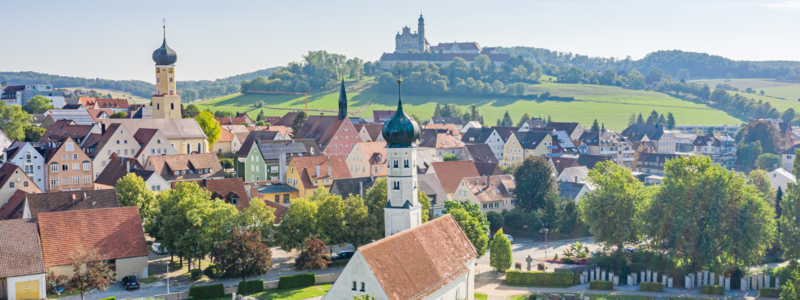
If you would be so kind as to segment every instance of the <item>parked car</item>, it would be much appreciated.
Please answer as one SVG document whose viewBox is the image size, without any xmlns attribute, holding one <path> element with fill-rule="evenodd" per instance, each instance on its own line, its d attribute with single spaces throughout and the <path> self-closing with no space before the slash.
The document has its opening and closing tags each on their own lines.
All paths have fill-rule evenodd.
<svg viewBox="0 0 800 300">
<path fill-rule="evenodd" d="M 129 276 L 124 277 L 121 282 L 122 285 L 125 290 L 137 289 L 141 288 L 137 277 L 133 275 L 129 275 Z"/>
<path fill-rule="evenodd" d="M 157 254 L 165 254 L 169 253 L 167 249 L 160 243 L 153 243 L 151 247 L 153 252 L 154 252 Z"/>
<path fill-rule="evenodd" d="M 504 234 L 505 237 L 511 242 L 513 242 L 514 241 L 512 236 L 507 234 Z"/>
<path fill-rule="evenodd" d="M 337 253 L 332 255 L 332 260 L 339 260 L 348 259 L 352 258 L 355 253 L 355 251 L 347 250 L 343 251 L 341 251 Z"/>
<path fill-rule="evenodd" d="M 622 249 L 625 250 L 623 251 L 630 253 L 635 253 L 636 249 L 631 247 L 626 247 Z"/>
</svg>

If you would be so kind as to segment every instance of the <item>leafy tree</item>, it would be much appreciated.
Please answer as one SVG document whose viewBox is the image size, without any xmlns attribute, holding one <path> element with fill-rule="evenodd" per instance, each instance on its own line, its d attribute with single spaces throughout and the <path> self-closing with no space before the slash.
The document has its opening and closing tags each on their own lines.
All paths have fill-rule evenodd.
<svg viewBox="0 0 800 300">
<path fill-rule="evenodd" d="M 674 129 L 676 126 L 676 121 L 673 114 L 670 112 L 668 112 L 667 117 L 666 125 L 668 129 Z"/>
<path fill-rule="evenodd" d="M 304 111 L 300 111 L 293 120 L 291 127 L 293 136 L 294 135 L 296 135 L 299 131 L 305 122 L 307 117 L 306 113 Z"/>
<path fill-rule="evenodd" d="M 662 78 L 664 74 L 662 70 L 658 68 L 655 68 L 651 70 L 649 74 L 652 80 L 655 81 L 661 81 Z"/>
<path fill-rule="evenodd" d="M 263 198 L 252 198 L 250 204 L 250 206 L 243 211 L 240 216 L 239 226 L 242 228 L 246 228 L 252 232 L 259 232 L 261 235 L 261 240 L 265 242 L 268 241 L 274 229 L 275 215 L 275 208 L 266 205 L 264 201 L 270 201 Z"/>
<path fill-rule="evenodd" d="M 781 165 L 781 159 L 778 155 L 770 153 L 764 153 L 759 155 L 755 163 L 757 168 L 764 170 L 771 170 L 775 167 Z"/>
<path fill-rule="evenodd" d="M 135 206 L 139 208 L 140 216 L 144 219 L 149 219 L 152 213 L 155 208 L 156 198 L 155 194 L 147 186 L 147 185 L 143 179 L 134 173 L 129 173 L 119 179 L 115 186 L 116 191 L 119 199 L 120 205 L 124 207 L 131 206 Z"/>
<path fill-rule="evenodd" d="M 781 115 L 781 119 L 785 122 L 788 123 L 792 122 L 797 115 L 794 109 L 792 108 L 790 108 L 783 112 L 783 114 Z"/>
<path fill-rule="evenodd" d="M 127 118 L 127 113 L 125 112 L 119 111 L 121 112 L 116 112 L 111 115 L 110 118 L 115 119 L 122 119 Z"/>
<path fill-rule="evenodd" d="M 214 117 L 214 116 L 207 112 L 201 112 L 195 118 L 198 124 L 201 128 L 207 137 L 207 140 L 210 148 L 219 138 L 221 134 L 221 127 L 218 121 Z"/>
<path fill-rule="evenodd" d="M 7 105 L 5 101 L 0 101 L 0 129 L 10 140 L 23 140 L 25 136 L 24 128 L 30 123 L 32 119 L 30 115 L 21 108 L 23 107 L 16 105 Z"/>
<path fill-rule="evenodd" d="M 646 124 L 641 113 L 639 113 L 639 114 L 636 121 L 636 125 L 642 125 Z"/>
<path fill-rule="evenodd" d="M 597 120 L 598 119 L 594 119 L 594 120 L 591 127 L 591 132 L 600 132 L 600 127 Z"/>
<path fill-rule="evenodd" d="M 780 219 L 782 214 L 781 208 L 781 204 L 784 194 L 784 193 L 781 187 L 779 186 L 775 195 L 775 215 L 776 219 Z"/>
<path fill-rule="evenodd" d="M 368 211 L 369 224 L 373 227 L 367 231 L 376 234 L 369 240 L 378 240 L 384 237 L 385 233 L 384 206 L 385 208 L 388 201 L 387 190 L 388 192 L 388 187 L 386 178 L 378 178 L 370 189 L 367 190 L 364 196 L 364 201 Z"/>
<path fill-rule="evenodd" d="M 329 266 L 330 262 L 324 258 L 327 247 L 321 239 L 317 238 L 309 238 L 302 243 L 303 250 L 295 261 L 296 268 L 309 270 L 316 269 L 325 269 Z"/>
<path fill-rule="evenodd" d="M 492 211 L 486 213 L 486 217 L 490 224 L 490 232 L 496 232 L 502 228 L 504 224 L 504 220 L 503 216 L 499 213 Z"/>
<path fill-rule="evenodd" d="M 739 166 L 739 170 L 746 170 L 751 169 L 755 166 L 757 159 L 762 153 L 761 143 L 760 141 L 756 141 L 749 144 L 740 143 L 737 148 L 736 155 L 736 161 Z"/>
<path fill-rule="evenodd" d="M 516 127 L 521 127 L 526 122 L 532 118 L 527 112 L 525 113 L 524 113 L 522 117 L 521 117 L 519 122 L 517 123 Z"/>
<path fill-rule="evenodd" d="M 421 208 L 422 213 L 421 218 L 421 220 L 423 224 L 429 221 L 432 217 L 433 212 L 431 209 L 431 205 L 429 197 L 424 193 L 423 192 L 418 190 L 418 200 L 420 203 L 422 207 Z"/>
<path fill-rule="evenodd" d="M 693 272 L 702 269 L 729 271 L 757 262 L 774 239 L 775 229 L 772 210 L 755 187 L 747 184 L 744 178 L 713 162 L 709 157 L 695 156 L 668 160 L 665 164 L 665 176 L 661 186 L 657 191 L 645 217 L 645 229 L 650 240 L 651 247 L 658 251 L 662 251 L 680 264 L 688 266 L 687 271 Z"/>
<path fill-rule="evenodd" d="M 47 110 L 55 108 L 51 104 L 51 100 L 41 95 L 38 95 L 33 97 L 26 103 L 25 107 L 25 111 L 30 114 L 44 114 Z"/>
<path fill-rule="evenodd" d="M 635 70 L 631 70 L 627 75 L 628 79 L 628 84 L 630 87 L 640 89 L 638 88 L 643 88 L 645 84 L 645 77 L 639 72 Z"/>
<path fill-rule="evenodd" d="M 256 231 L 250 232 L 244 231 L 243 233 L 238 229 L 231 230 L 231 239 L 224 242 L 215 249 L 215 254 L 216 268 L 228 276 L 241 278 L 245 282 L 247 277 L 266 274 L 273 266 L 271 249 L 261 241 L 262 232 Z"/>
<path fill-rule="evenodd" d="M 677 74 L 676 78 L 679 81 L 683 80 L 684 81 L 688 79 L 690 74 L 689 70 L 685 69 L 680 69 L 678 73 Z"/>
<path fill-rule="evenodd" d="M 602 74 L 600 78 L 600 84 L 607 85 L 613 85 L 617 75 L 615 71 L 612 69 L 606 69 Z"/>
<path fill-rule="evenodd" d="M 316 222 L 317 206 L 317 202 L 302 198 L 299 198 L 294 200 L 282 219 L 281 224 L 278 228 L 275 234 L 274 239 L 276 243 L 286 250 L 299 249 L 308 238 L 313 236 L 318 233 Z"/>
<path fill-rule="evenodd" d="M 105 291 L 107 287 L 111 285 L 111 279 L 115 275 L 105 256 L 99 253 L 97 249 L 88 250 L 81 247 L 77 249 L 69 254 L 69 261 L 72 268 L 73 274 L 69 279 L 70 285 L 74 291 L 78 292 L 81 296 L 81 300 L 85 300 L 85 294 L 90 293 L 92 290 Z"/>
<path fill-rule="evenodd" d="M 512 263 L 512 253 L 511 244 L 507 237 L 503 234 L 503 230 L 499 229 L 491 243 L 490 260 L 490 266 L 494 268 L 498 272 L 504 272 L 510 268 Z"/>
<path fill-rule="evenodd" d="M 589 173 L 587 181 L 592 182 L 597 188 L 585 194 L 579 202 L 580 215 L 583 222 L 589 226 L 589 230 L 594 236 L 596 242 L 603 244 L 606 249 L 616 246 L 616 256 L 618 260 L 625 243 L 635 243 L 641 240 L 641 229 L 644 221 L 643 214 L 649 201 L 650 194 L 642 182 L 632 175 L 629 170 L 611 161 L 605 161 L 597 164 Z"/>
<path fill-rule="evenodd" d="M 758 141 L 760 141 L 763 153 L 776 153 L 777 146 L 779 141 L 779 135 L 778 130 L 767 121 L 765 120 L 760 120 L 748 123 L 736 133 L 734 137 L 737 143 L 749 144 Z"/>
<path fill-rule="evenodd" d="M 356 249 L 361 245 L 371 242 L 376 236 L 383 235 L 383 228 L 380 228 L 380 233 L 377 228 L 371 223 L 375 221 L 369 215 L 367 206 L 364 200 L 358 195 L 350 195 L 345 201 L 345 226 L 347 234 L 347 242 L 353 244 Z"/>
<path fill-rule="evenodd" d="M 443 161 L 458 161 L 458 156 L 452 153 L 448 153 L 443 157 Z"/>
<path fill-rule="evenodd" d="M 257 116 L 256 120 L 258 121 L 262 121 L 265 120 L 264 110 L 262 109 Z"/>
<path fill-rule="evenodd" d="M 41 127 L 30 124 L 26 124 L 24 127 L 24 141 L 27 142 L 38 142 L 44 134 L 46 130 L 45 128 L 41 128 Z"/>
<path fill-rule="evenodd" d="M 488 238 L 487 234 L 488 228 L 488 223 L 485 227 L 477 217 L 466 210 L 460 203 L 453 201 L 445 201 L 445 207 L 447 211 L 455 220 L 476 249 L 479 258 L 485 254 L 488 244 Z"/>
<path fill-rule="evenodd" d="M 770 206 L 774 208 L 776 199 L 776 193 L 771 186 L 769 176 L 767 172 L 762 169 L 751 171 L 747 176 L 747 183 L 753 186 L 755 186 L 764 199 Z"/>
<path fill-rule="evenodd" d="M 157 195 L 157 208 L 153 212 L 153 220 L 147 224 L 146 229 L 149 235 L 162 242 L 163 245 L 173 253 L 177 251 L 180 253 L 178 247 L 182 242 L 185 234 L 194 229 L 194 223 L 189 217 L 189 212 L 195 210 L 206 209 L 206 205 L 211 199 L 211 194 L 194 183 L 188 182 L 180 182 L 174 188 L 163 191 Z M 188 257 L 186 253 L 182 253 L 181 257 Z"/>
<path fill-rule="evenodd" d="M 515 191 L 515 199 L 517 206 L 523 209 L 527 212 L 541 208 L 545 206 L 545 198 L 547 194 L 554 192 L 555 182 L 551 166 L 543 157 L 530 157 L 524 158 L 524 162 L 516 168 L 514 174 L 517 184 Z"/>
<path fill-rule="evenodd" d="M 725 75 L 726 79 L 733 79 L 733 76 L 730 72 Z"/>
<path fill-rule="evenodd" d="M 197 116 L 200 112 L 200 111 L 196 105 L 194 104 L 190 104 L 185 107 L 183 115 L 183 118 L 193 118 Z"/>
<path fill-rule="evenodd" d="M 780 300 L 796 300 L 800 299 L 800 270 L 796 269 L 791 273 L 791 277 L 787 279 L 781 287 Z"/>
<path fill-rule="evenodd" d="M 780 201 L 779 208 L 780 243 L 786 257 L 790 259 L 795 259 L 800 258 L 800 229 L 800 217 L 800 187 L 796 184 L 792 183 L 788 183 L 787 188 Z M 800 160 L 795 159 L 793 163 L 792 172 L 795 176 L 800 175 Z M 800 151 L 796 151 L 796 154 L 800 154 Z"/>
<path fill-rule="evenodd" d="M 584 73 L 582 70 L 575 67 L 573 67 L 568 70 L 564 76 L 564 81 L 570 83 L 576 83 L 580 82 L 581 79 L 583 79 Z"/>
<path fill-rule="evenodd" d="M 331 246 L 336 245 L 343 245 L 347 242 L 348 234 L 346 227 L 345 207 L 345 203 L 339 195 L 330 194 L 326 188 L 320 187 L 310 199 L 317 203 L 317 208 L 316 219 L 319 236 L 326 244 Z"/>
</svg>

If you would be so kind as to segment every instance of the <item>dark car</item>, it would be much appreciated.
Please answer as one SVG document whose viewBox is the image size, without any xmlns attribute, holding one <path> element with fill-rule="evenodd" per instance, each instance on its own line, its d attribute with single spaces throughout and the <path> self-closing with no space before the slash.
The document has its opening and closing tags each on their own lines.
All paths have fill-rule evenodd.
<svg viewBox="0 0 800 300">
<path fill-rule="evenodd" d="M 121 282 L 121 283 L 126 290 L 137 289 L 141 288 L 137 277 L 132 275 L 131 275 L 124 277 Z"/>
<path fill-rule="evenodd" d="M 353 257 L 355 253 L 354 251 L 347 250 L 345 251 L 341 251 L 337 253 L 332 256 L 332 260 L 338 260 L 349 259 Z"/>
</svg>

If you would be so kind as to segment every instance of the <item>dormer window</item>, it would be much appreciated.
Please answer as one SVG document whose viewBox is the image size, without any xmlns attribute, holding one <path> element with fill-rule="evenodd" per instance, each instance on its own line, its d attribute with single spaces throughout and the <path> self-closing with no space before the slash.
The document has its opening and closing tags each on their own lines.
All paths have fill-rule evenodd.
<svg viewBox="0 0 800 300">
<path fill-rule="evenodd" d="M 235 206 L 238 206 L 238 199 L 237 197 L 233 197 L 231 200 L 231 204 Z"/>
</svg>

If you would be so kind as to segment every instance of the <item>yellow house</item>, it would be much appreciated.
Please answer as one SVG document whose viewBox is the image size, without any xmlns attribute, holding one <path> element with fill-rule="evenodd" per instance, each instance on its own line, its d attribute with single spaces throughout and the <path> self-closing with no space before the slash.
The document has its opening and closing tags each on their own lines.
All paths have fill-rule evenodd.
<svg viewBox="0 0 800 300">
<path fill-rule="evenodd" d="M 532 156 L 543 157 L 550 153 L 550 149 L 548 147 L 553 145 L 551 133 L 547 131 L 530 131 L 526 132 L 518 132 L 514 134 L 521 145 L 523 152 L 522 160 Z M 513 144 L 511 149 L 514 149 Z"/>
<path fill-rule="evenodd" d="M 175 149 L 178 154 L 209 153 L 207 138 L 205 134 L 195 119 L 107 119 L 101 121 L 109 125 L 117 123 L 123 124 L 126 128 L 132 132 L 138 132 L 140 128 L 159 129 L 164 136 L 168 139 L 171 146 Z"/>
<path fill-rule="evenodd" d="M 514 196 L 514 190 L 516 186 L 512 175 L 494 175 L 492 176 L 466 177 L 462 179 L 452 197 L 454 201 L 466 202 L 479 205 L 483 214 L 492 211 L 500 213 L 504 210 L 511 210 L 515 207 Z"/>
<path fill-rule="evenodd" d="M 336 155 L 330 156 L 306 157 L 293 157 L 286 174 L 287 184 L 297 189 L 300 198 L 305 198 L 310 197 L 320 187 L 329 188 L 335 179 L 348 178 L 352 178 L 345 160 L 344 156 Z"/>
<path fill-rule="evenodd" d="M 523 154 L 523 150 L 521 143 L 517 137 L 518 133 L 521 137 L 525 136 L 526 132 L 516 132 L 511 134 L 504 145 L 503 158 L 501 162 L 502 166 L 511 166 L 519 164 L 524 160 Z"/>
<path fill-rule="evenodd" d="M 386 142 L 361 142 L 356 144 L 351 153 L 347 157 L 346 162 L 352 177 L 369 177 L 386 176 Z"/>
</svg>

